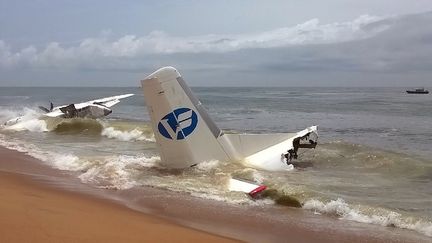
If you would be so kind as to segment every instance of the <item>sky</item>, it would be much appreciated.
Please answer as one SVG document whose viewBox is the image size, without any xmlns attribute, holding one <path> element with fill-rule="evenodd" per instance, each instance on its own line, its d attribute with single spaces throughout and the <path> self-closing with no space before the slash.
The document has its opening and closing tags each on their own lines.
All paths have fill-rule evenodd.
<svg viewBox="0 0 432 243">
<path fill-rule="evenodd" d="M 140 1 L 88 0 L 35 0 L 31 1 L 15 0 L 0 0 L 0 86 L 138 86 L 140 80 L 160 67 L 173 66 L 177 68 L 188 83 L 193 86 L 369 86 L 432 87 L 432 0 L 328 0 L 324 1 L 300 0 L 232 0 L 209 1 L 205 0 Z"/>
</svg>

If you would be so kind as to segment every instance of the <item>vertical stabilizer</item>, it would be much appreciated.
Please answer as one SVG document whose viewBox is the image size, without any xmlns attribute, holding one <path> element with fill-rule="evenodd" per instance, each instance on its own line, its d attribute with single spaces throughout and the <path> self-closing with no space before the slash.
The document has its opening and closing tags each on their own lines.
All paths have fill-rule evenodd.
<svg viewBox="0 0 432 243">
<path fill-rule="evenodd" d="M 174 67 L 164 67 L 151 74 L 145 79 L 141 81 L 144 93 L 145 100 L 150 116 L 158 148 L 161 153 L 162 164 L 167 167 L 176 168 L 182 168 L 194 165 L 204 161 L 217 160 L 225 160 L 230 159 L 216 139 L 222 134 L 220 130 L 210 118 L 198 99 L 192 93 L 190 89 L 185 83 L 180 74 Z"/>
</svg>

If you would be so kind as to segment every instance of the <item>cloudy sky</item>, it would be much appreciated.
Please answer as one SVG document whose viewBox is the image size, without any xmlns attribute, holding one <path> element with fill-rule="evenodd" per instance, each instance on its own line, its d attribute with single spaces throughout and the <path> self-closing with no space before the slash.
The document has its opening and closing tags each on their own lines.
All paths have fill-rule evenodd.
<svg viewBox="0 0 432 243">
<path fill-rule="evenodd" d="M 178 68 L 188 82 L 194 86 L 417 86 L 432 87 L 432 0 L 427 0 L 313 0 L 274 0 L 264 1 L 254 0 L 220 1 L 194 0 L 150 1 L 78 0 L 36 0 L 32 1 L 16 0 L 0 0 L 0 86 L 138 86 L 138 81 L 159 67 L 170 65 Z"/>
</svg>

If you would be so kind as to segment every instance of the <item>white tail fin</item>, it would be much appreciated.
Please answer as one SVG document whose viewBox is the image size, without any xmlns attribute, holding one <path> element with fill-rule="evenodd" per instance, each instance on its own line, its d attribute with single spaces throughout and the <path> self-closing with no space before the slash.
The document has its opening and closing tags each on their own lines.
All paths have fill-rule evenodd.
<svg viewBox="0 0 432 243">
<path fill-rule="evenodd" d="M 250 166 L 268 170 L 287 170 L 292 169 L 292 165 L 288 165 L 280 156 L 291 149 L 297 158 L 297 148 L 310 148 L 315 147 L 317 138 L 317 126 L 311 127 L 297 133 L 267 134 L 223 134 L 211 119 L 199 100 L 193 94 L 176 69 L 172 67 L 165 67 L 158 70 L 141 81 L 143 87 L 145 100 L 151 119 L 152 126 L 161 157 L 163 166 L 175 168 L 182 168 L 195 165 L 201 162 L 213 160 L 242 160 Z M 310 144 L 300 144 L 300 141 L 305 141 Z"/>
<path fill-rule="evenodd" d="M 214 160 L 226 160 L 229 158 L 221 146 L 217 141 L 217 137 L 221 135 L 221 131 L 209 117 L 199 101 L 192 93 L 189 87 L 186 85 L 178 71 L 172 67 L 164 67 L 149 75 L 142 83 L 146 104 L 151 117 L 152 126 L 154 131 L 157 144 L 161 153 L 161 158 L 164 165 L 169 167 L 180 168 L 194 165 L 200 162 Z"/>
</svg>

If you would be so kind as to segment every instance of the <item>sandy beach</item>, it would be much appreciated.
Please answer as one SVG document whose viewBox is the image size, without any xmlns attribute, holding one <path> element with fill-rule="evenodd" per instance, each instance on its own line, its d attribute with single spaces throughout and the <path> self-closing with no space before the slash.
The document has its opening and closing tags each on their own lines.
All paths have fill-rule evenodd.
<svg viewBox="0 0 432 243">
<path fill-rule="evenodd" d="M 133 211 L 124 207 L 103 200 L 86 197 L 42 187 L 21 176 L 2 172 L 0 176 L 0 194 L 2 198 L 0 205 L 1 218 L 0 225 L 0 242 L 145 242 L 234 242 L 236 241 L 173 224 L 164 220 Z"/>
<path fill-rule="evenodd" d="M 233 240 L 177 225 L 159 218 L 134 211 L 125 207 L 108 201 L 44 186 L 28 177 L 8 172 L 0 172 L 0 213 L 1 217 L 0 224 L 0 242 L 235 242 Z M 19 158 L 13 152 L 2 149 L 1 163 L 11 163 Z"/>
</svg>

